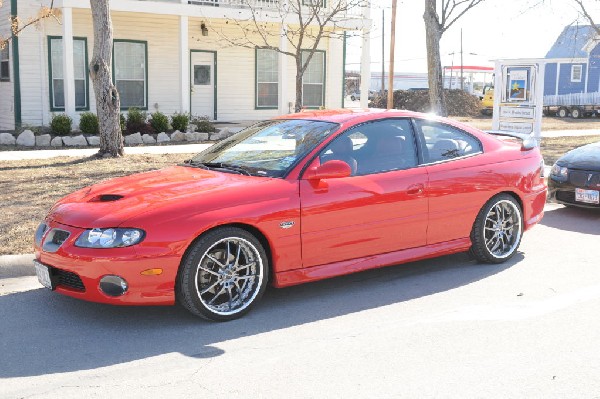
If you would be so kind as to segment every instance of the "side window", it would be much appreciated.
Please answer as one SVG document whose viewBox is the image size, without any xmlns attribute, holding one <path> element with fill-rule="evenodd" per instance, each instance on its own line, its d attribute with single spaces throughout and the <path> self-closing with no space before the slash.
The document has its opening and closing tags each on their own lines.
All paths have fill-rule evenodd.
<svg viewBox="0 0 600 399">
<path fill-rule="evenodd" d="M 406 119 L 390 119 L 362 124 L 353 128 L 342 134 L 327 146 L 321 154 L 320 159 L 321 163 L 334 159 L 343 161 L 349 164 L 354 175 L 365 175 L 405 169 L 417 166 L 417 160 L 414 137 L 410 121 Z"/>
<path fill-rule="evenodd" d="M 432 163 L 448 160 L 482 152 L 482 145 L 475 137 L 463 131 L 448 125 L 437 122 L 417 119 L 415 122 L 420 132 L 421 138 L 424 145 L 422 149 L 424 153 L 424 159 L 426 163 Z"/>
</svg>

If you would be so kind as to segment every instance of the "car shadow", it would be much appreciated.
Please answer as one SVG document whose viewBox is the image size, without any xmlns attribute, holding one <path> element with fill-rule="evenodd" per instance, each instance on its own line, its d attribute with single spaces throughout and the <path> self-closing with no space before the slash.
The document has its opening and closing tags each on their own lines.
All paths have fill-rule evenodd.
<svg viewBox="0 0 600 399">
<path fill-rule="evenodd" d="M 463 253 L 398 266 L 379 269 L 308 284 L 281 289 L 269 288 L 254 310 L 243 318 L 225 323 L 211 323 L 193 316 L 181 307 L 119 307 L 81 301 L 42 289 L 0 296 L 0 346 L 2 350 L 2 364 L 0 378 L 8 378 L 87 370 L 133 361 L 175 352 L 194 358 L 210 358 L 223 355 L 224 351 L 214 345 L 221 342 L 341 316 L 403 302 L 449 290 L 481 280 L 501 272 L 522 261 L 524 256 L 519 252 L 509 261 L 500 265 L 478 264 Z"/>
<path fill-rule="evenodd" d="M 540 224 L 549 227 L 562 230 L 594 235 L 600 235 L 600 209 L 582 208 L 562 206 L 557 206 L 556 208 L 546 209 Z"/>
</svg>

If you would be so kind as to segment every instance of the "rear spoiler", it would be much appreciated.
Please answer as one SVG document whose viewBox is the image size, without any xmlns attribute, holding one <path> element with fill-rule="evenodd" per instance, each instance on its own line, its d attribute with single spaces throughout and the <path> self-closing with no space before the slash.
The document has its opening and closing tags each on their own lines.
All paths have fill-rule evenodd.
<svg viewBox="0 0 600 399">
<path fill-rule="evenodd" d="M 522 140 L 522 150 L 530 150 L 538 146 L 539 146 L 538 140 L 535 138 L 533 133 L 529 134 L 520 133 L 494 130 L 487 130 L 486 133 L 499 136 L 504 136 L 516 138 Z"/>
</svg>

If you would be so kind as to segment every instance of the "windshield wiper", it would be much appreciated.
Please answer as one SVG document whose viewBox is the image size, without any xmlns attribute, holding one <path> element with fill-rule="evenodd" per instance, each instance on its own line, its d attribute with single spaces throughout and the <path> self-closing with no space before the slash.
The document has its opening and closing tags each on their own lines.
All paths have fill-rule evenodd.
<svg viewBox="0 0 600 399">
<path fill-rule="evenodd" d="M 218 162 L 207 162 L 205 163 L 197 161 L 190 160 L 186 161 L 186 165 L 189 165 L 193 167 L 197 167 L 205 169 L 218 169 L 235 172 L 236 173 L 245 175 L 249 176 L 253 175 L 245 168 L 240 166 L 224 163 Z"/>
</svg>

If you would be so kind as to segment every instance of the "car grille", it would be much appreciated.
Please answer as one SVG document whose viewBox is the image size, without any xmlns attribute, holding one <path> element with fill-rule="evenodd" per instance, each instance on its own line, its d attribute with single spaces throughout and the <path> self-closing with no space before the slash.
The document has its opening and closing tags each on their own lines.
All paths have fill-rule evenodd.
<svg viewBox="0 0 600 399">
<path fill-rule="evenodd" d="M 571 204 L 589 207 L 596 207 L 600 208 L 600 204 L 592 204 L 588 203 L 578 202 L 575 199 L 575 192 L 573 191 L 557 191 L 556 194 L 556 199 L 561 202 Z"/>
<path fill-rule="evenodd" d="M 573 191 L 558 191 L 556 194 L 556 199 L 563 202 L 571 203 L 575 203 L 575 192 Z"/>
<path fill-rule="evenodd" d="M 596 172 L 582 171 L 569 171 L 569 182 L 575 186 L 582 187 L 596 187 L 600 182 L 600 173 Z M 588 178 L 591 173 L 592 176 L 591 178 L 588 183 Z"/>
<path fill-rule="evenodd" d="M 85 291 L 85 287 L 80 277 L 75 273 L 59 269 L 53 268 L 53 275 L 58 286 L 63 286 L 71 288 L 76 290 Z"/>
</svg>

